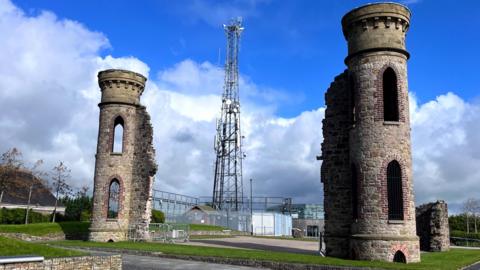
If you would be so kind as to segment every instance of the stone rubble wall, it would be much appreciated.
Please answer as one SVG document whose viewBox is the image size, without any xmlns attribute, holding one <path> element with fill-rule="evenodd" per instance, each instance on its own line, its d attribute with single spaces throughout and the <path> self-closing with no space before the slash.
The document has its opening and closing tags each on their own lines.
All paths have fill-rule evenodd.
<svg viewBox="0 0 480 270">
<path fill-rule="evenodd" d="M 93 269 L 104 270 L 122 270 L 122 259 L 121 255 L 113 255 L 111 256 L 92 256 L 72 257 L 60 258 L 48 259 L 42 262 L 19 263 L 5 264 L 0 264 L 0 270 L 70 270 L 89 270 Z"/>
<path fill-rule="evenodd" d="M 132 186 L 131 190 L 132 194 L 130 218 L 130 226 L 136 226 L 136 235 L 145 240 L 149 240 L 149 234 L 148 229 L 150 222 L 152 206 L 152 198 L 153 178 L 157 170 L 157 166 L 155 160 L 155 150 L 153 146 L 153 128 L 151 124 L 150 117 L 144 106 L 137 107 L 137 132 L 135 150 L 133 164 L 133 171 Z"/>
<path fill-rule="evenodd" d="M 322 156 L 323 160 L 321 168 L 321 178 L 324 188 L 325 230 L 326 255 L 330 256 L 347 258 L 349 250 L 350 224 L 352 223 L 352 210 L 350 173 L 349 140 L 349 132 L 351 125 L 351 120 L 349 116 L 350 98 L 347 85 L 348 81 L 348 72 L 347 71 L 337 76 L 330 86 L 325 95 L 326 104 L 325 117 L 323 121 L 323 131 Z"/>
<path fill-rule="evenodd" d="M 420 249 L 424 251 L 448 251 L 450 247 L 450 235 L 448 219 L 448 206 L 443 200 L 435 202 L 424 204 L 416 208 L 417 233 L 420 238 Z"/>
</svg>

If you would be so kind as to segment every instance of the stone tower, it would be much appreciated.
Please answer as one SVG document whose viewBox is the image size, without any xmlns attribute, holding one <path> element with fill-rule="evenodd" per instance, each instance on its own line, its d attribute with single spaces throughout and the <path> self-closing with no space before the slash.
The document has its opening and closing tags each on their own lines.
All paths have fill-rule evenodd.
<svg viewBox="0 0 480 270">
<path fill-rule="evenodd" d="M 377 3 L 363 6 L 348 12 L 342 19 L 343 32 L 348 44 L 348 55 L 345 60 L 348 69 L 335 78 L 326 94 L 326 111 L 323 126 L 324 141 L 322 145 L 322 180 L 324 184 L 325 202 L 325 238 L 327 255 L 331 256 L 367 260 L 377 260 L 407 262 L 416 262 L 420 261 L 419 242 L 416 232 L 412 171 L 407 77 L 407 62 L 409 55 L 405 46 L 405 37 L 410 23 L 410 10 L 404 6 L 394 3 Z"/>
<path fill-rule="evenodd" d="M 128 233 L 134 233 L 137 238 L 148 239 L 148 228 L 151 214 L 153 178 L 157 169 L 154 158 L 155 151 L 152 145 L 153 131 L 146 108 L 140 104 L 140 98 L 145 86 L 146 78 L 140 74 L 124 70 L 111 69 L 99 72 L 98 79 L 102 94 L 100 109 L 99 130 L 94 179 L 94 199 L 92 219 L 90 230 L 90 241 L 117 241 L 126 240 Z"/>
</svg>

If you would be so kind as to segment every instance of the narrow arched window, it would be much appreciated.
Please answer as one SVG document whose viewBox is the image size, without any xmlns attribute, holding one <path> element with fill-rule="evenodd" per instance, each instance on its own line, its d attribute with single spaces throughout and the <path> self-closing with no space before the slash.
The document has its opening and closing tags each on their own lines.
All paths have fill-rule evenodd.
<svg viewBox="0 0 480 270">
<path fill-rule="evenodd" d="M 120 184 L 118 180 L 117 179 L 113 179 L 110 184 L 109 188 L 108 199 L 108 209 L 107 218 L 111 219 L 115 219 L 118 218 L 119 207 L 120 189 Z"/>
<path fill-rule="evenodd" d="M 397 76 L 392 68 L 387 68 L 383 75 L 383 94 L 384 116 L 384 121 L 399 121 L 398 95 L 397 82 Z"/>
<path fill-rule="evenodd" d="M 114 132 L 113 139 L 112 152 L 117 153 L 121 153 L 123 152 L 124 126 L 124 121 L 122 117 L 119 116 L 115 119 L 114 124 Z"/>
<path fill-rule="evenodd" d="M 352 199 L 352 211 L 353 219 L 358 219 L 358 180 L 356 167 L 353 163 L 352 165 L 351 168 L 351 179 Z"/>
<path fill-rule="evenodd" d="M 356 117 L 355 100 L 355 83 L 354 79 L 353 74 L 350 74 L 349 79 L 349 83 L 348 83 L 350 95 L 350 107 L 349 111 L 352 125 L 355 125 L 356 119 L 357 115 Z"/>
<path fill-rule="evenodd" d="M 389 163 L 387 169 L 387 185 L 388 207 L 388 216 L 389 220 L 403 220 L 404 216 L 403 215 L 403 194 L 402 185 L 401 168 L 398 162 L 394 160 Z"/>
</svg>

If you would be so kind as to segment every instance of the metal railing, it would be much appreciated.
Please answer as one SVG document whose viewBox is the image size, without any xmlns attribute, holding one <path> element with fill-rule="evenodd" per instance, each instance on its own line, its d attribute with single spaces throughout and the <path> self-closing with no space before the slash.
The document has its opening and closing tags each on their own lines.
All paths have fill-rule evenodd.
<svg viewBox="0 0 480 270">
<path fill-rule="evenodd" d="M 188 242 L 190 233 L 189 224 L 180 224 L 158 223 L 150 223 L 148 230 L 148 236 L 146 237 L 144 232 L 140 226 L 142 225 L 133 225 L 129 227 L 128 234 L 128 240 L 136 242 L 137 241 L 151 241 L 168 243 L 181 242 Z"/>
<path fill-rule="evenodd" d="M 452 245 L 458 246 L 475 247 L 480 247 L 480 239 L 467 238 L 457 237 L 450 237 L 450 241 Z"/>
</svg>

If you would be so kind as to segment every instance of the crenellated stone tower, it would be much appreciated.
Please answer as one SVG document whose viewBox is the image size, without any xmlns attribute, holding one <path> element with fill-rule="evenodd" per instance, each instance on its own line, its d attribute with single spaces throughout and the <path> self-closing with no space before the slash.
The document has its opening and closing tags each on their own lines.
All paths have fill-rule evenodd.
<svg viewBox="0 0 480 270">
<path fill-rule="evenodd" d="M 92 223 L 90 229 L 90 241 L 116 241 L 127 240 L 127 233 L 134 233 L 136 237 L 148 240 L 148 227 L 151 215 L 153 178 L 157 169 L 154 158 L 155 151 L 152 145 L 153 131 L 146 108 L 140 104 L 140 98 L 145 86 L 146 78 L 140 74 L 124 70 L 111 69 L 99 72 L 98 79 L 102 94 L 100 106 L 99 132 L 95 168 Z"/>
<path fill-rule="evenodd" d="M 407 262 L 420 262 L 419 240 L 416 234 L 415 212 L 413 188 L 407 74 L 407 62 L 409 55 L 405 46 L 405 38 L 410 22 L 410 10 L 404 6 L 394 3 L 377 3 L 363 6 L 348 12 L 342 19 L 343 32 L 348 44 L 348 55 L 345 60 L 348 69 L 336 77 L 326 94 L 326 110 L 323 125 L 324 141 L 322 145 L 322 180 L 324 184 L 325 202 L 325 238 L 327 255 L 331 256 L 364 260 L 377 260 Z"/>
</svg>

